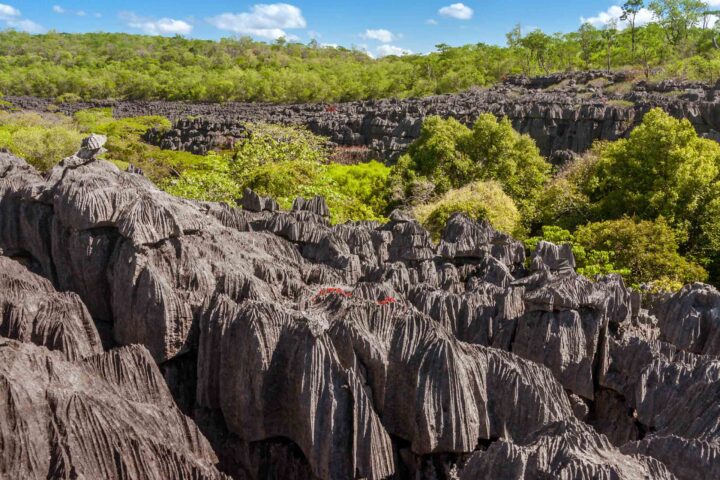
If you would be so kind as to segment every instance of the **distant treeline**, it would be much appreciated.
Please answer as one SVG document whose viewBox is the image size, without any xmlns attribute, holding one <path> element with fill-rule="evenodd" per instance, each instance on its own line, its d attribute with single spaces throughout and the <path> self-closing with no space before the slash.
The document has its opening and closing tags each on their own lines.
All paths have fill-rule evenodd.
<svg viewBox="0 0 720 480">
<path fill-rule="evenodd" d="M 651 77 L 679 77 L 715 82 L 720 76 L 720 22 L 715 22 L 720 12 L 711 11 L 704 2 L 696 0 L 659 0 L 644 6 L 643 0 L 629 0 L 624 6 L 623 30 L 612 22 L 600 29 L 586 23 L 575 32 L 564 34 L 547 34 L 539 30 L 524 32 L 519 27 L 507 34 L 507 46 L 480 44 L 452 47 L 442 44 L 431 54 L 373 59 L 358 49 L 324 47 L 313 41 L 309 44 L 289 43 L 283 39 L 271 44 L 240 38 L 213 41 L 108 33 L 68 34 L 54 32 L 38 35 L 10 31 L 0 32 L 0 92 L 6 95 L 30 95 L 67 101 L 90 99 L 188 100 L 193 101 L 333 102 L 375 98 L 419 96 L 455 92 L 474 86 L 488 86 L 511 74 L 537 75 L 560 71 L 595 69 L 630 69 Z M 643 6 L 652 9 L 658 21 L 644 26 L 634 26 Z"/>
</svg>

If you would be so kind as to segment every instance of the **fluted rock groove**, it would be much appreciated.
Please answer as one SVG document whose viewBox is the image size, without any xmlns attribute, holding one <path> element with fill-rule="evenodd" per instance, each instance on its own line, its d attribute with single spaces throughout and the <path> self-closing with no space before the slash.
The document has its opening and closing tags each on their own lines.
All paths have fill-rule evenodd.
<svg viewBox="0 0 720 480">
<path fill-rule="evenodd" d="M 10 154 L 0 154 L 0 388 L 0 476 L 14 478 L 131 478 L 342 479 L 431 478 L 446 479 L 680 479 L 717 478 L 720 474 L 720 367 L 718 353 L 720 294 L 708 285 L 692 284 L 673 296 L 639 298 L 615 275 L 590 280 L 575 273 L 571 249 L 542 242 L 528 258 L 521 242 L 460 214 L 450 218 L 439 244 L 408 214 L 396 210 L 387 224 L 365 222 L 331 225 L 323 198 L 297 199 L 291 211 L 281 211 L 273 200 L 246 191 L 240 207 L 173 198 L 142 177 L 96 158 L 104 139 L 94 137 L 44 176 Z M 106 330 L 103 351 L 96 326 Z"/>
</svg>

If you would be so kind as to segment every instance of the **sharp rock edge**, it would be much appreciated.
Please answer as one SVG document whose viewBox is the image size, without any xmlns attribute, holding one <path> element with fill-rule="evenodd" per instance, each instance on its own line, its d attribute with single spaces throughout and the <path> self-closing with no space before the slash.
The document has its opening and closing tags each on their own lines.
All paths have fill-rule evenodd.
<svg viewBox="0 0 720 480">
<path fill-rule="evenodd" d="M 437 247 L 424 229 L 403 212 L 393 212 L 387 225 L 367 221 L 330 226 L 325 202 L 318 198 L 297 200 L 291 212 L 279 211 L 273 202 L 246 191 L 243 208 L 172 198 L 138 175 L 123 172 L 91 155 L 70 156 L 43 177 L 18 158 L 0 153 L 0 246 L 6 256 L 22 262 L 59 290 L 77 294 L 75 315 L 60 316 L 73 342 L 97 346 L 97 337 L 87 333 L 87 314 L 110 331 L 108 342 L 123 346 L 143 344 L 104 354 L 75 353 L 86 360 L 66 361 L 67 349 L 56 353 L 7 340 L 5 352 L 32 351 L 24 371 L 34 372 L 32 379 L 14 375 L 11 388 L 43 392 L 59 381 L 36 355 L 62 363 L 88 382 L 110 383 L 117 403 L 151 400 L 137 424 L 118 425 L 115 438 L 121 443 L 144 425 L 163 426 L 166 439 L 179 424 L 193 432 L 185 451 L 196 452 L 171 468 L 211 468 L 213 453 L 189 420 L 180 415 L 149 356 L 161 365 L 172 393 L 191 391 L 188 409 L 213 444 L 223 469 L 237 478 L 389 478 L 476 478 L 485 474 L 510 479 L 547 475 L 571 479 L 612 478 L 712 478 L 719 471 L 720 379 L 715 343 L 720 297 L 710 286 L 692 285 L 672 297 L 642 297 L 626 288 L 619 276 L 590 280 L 576 274 L 571 251 L 544 242 L 527 262 L 521 242 L 461 215 L 452 216 Z M 144 379 L 101 366 L 96 358 L 116 358 L 123 352 L 142 352 Z M 51 459 L 48 468 L 70 468 L 82 458 L 58 454 L 31 459 Z M 20 464 L 18 458 L 4 458 L 1 472 Z M 33 292 L 12 286 L 31 305 Z M 26 313 L 22 322 L 51 322 Z M 46 411 L 38 399 L 27 411 Z M 17 438 L 22 429 L 14 428 L 2 438 Z"/>
</svg>

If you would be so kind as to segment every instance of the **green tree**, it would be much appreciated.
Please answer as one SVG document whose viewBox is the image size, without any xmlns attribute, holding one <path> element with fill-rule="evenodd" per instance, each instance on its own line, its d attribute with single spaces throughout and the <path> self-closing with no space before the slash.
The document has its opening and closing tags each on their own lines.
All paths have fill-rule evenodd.
<svg viewBox="0 0 720 480">
<path fill-rule="evenodd" d="M 617 37 L 617 24 L 614 19 L 606 24 L 602 31 L 602 37 L 605 45 L 607 64 L 607 73 L 611 72 L 612 49 Z"/>
<path fill-rule="evenodd" d="M 677 120 L 658 108 L 646 113 L 641 124 L 631 133 L 630 138 L 607 144 L 602 150 L 590 191 L 590 200 L 597 203 L 598 211 L 603 218 L 617 218 L 625 214 L 635 215 L 643 219 L 651 219 L 663 216 L 674 228 L 683 242 L 687 239 L 692 221 L 714 193 L 713 189 L 720 170 L 720 145 L 713 141 L 700 138 L 688 120 Z"/>
<path fill-rule="evenodd" d="M 633 61 L 635 60 L 636 40 L 636 26 L 637 16 L 644 7 L 644 0 L 627 0 L 622 7 L 622 13 L 621 20 L 626 21 L 629 23 L 631 31 L 631 52 Z"/>
<path fill-rule="evenodd" d="M 687 38 L 691 28 L 699 22 L 703 13 L 707 8 L 707 4 L 701 0 L 652 0 L 649 5 L 649 9 L 655 14 L 665 31 L 666 37 L 669 42 L 674 45 L 679 45 Z"/>
<path fill-rule="evenodd" d="M 70 156 L 79 149 L 83 134 L 65 117 L 51 114 L 43 115 L 32 113 L 10 113 L 0 112 L 0 148 L 8 149 L 12 153 L 22 158 L 41 171 L 48 170 L 64 158 Z"/>
<path fill-rule="evenodd" d="M 622 219 L 589 224 L 578 229 L 575 234 L 575 241 L 587 251 L 610 251 L 613 265 L 630 270 L 626 277 L 630 284 L 651 283 L 658 280 L 665 284 L 674 284 L 678 286 L 687 283 L 707 280 L 707 272 L 700 266 L 682 257 L 678 252 L 679 247 L 673 231 L 661 216 L 657 221 L 636 221 L 627 217 Z"/>
<path fill-rule="evenodd" d="M 545 74 L 549 73 L 548 55 L 552 44 L 552 38 L 540 30 L 536 29 L 520 39 L 519 44 L 529 52 L 531 57 L 539 66 Z"/>
<path fill-rule="evenodd" d="M 599 275 L 620 274 L 627 278 L 631 275 L 630 269 L 622 266 L 616 266 L 613 262 L 613 252 L 606 250 L 599 250 L 588 248 L 577 241 L 575 236 L 570 231 L 554 225 L 546 225 L 542 227 L 542 234 L 538 236 L 528 238 L 524 240 L 525 249 L 530 253 L 534 252 L 539 242 L 543 240 L 553 243 L 557 245 L 567 244 L 571 245 L 574 258 L 576 262 L 576 269 L 577 273 L 589 277 L 593 277 Z"/>
<path fill-rule="evenodd" d="M 651 24 L 638 31 L 637 36 L 637 46 L 640 60 L 642 61 L 645 78 L 649 79 L 652 68 L 662 64 L 665 60 L 667 43 L 662 27 L 656 24 Z"/>
<path fill-rule="evenodd" d="M 391 172 L 391 184 L 395 201 L 418 204 L 428 200 L 433 195 L 439 195 L 477 180 L 494 180 L 500 183 L 507 194 L 514 199 L 528 220 L 533 217 L 535 204 L 549 178 L 550 166 L 540 154 L 532 138 L 515 131 L 508 119 L 497 120 L 492 114 L 484 114 L 479 117 L 471 130 L 453 119 L 445 120 L 438 117 L 429 117 L 424 122 L 419 139 L 411 145 L 406 156 L 400 159 Z"/>
<path fill-rule="evenodd" d="M 600 42 L 598 29 L 589 23 L 583 23 L 578 32 L 578 39 L 580 46 L 580 57 L 583 63 L 583 67 L 586 69 L 590 68 L 592 59 L 597 49 L 597 46 Z"/>
</svg>

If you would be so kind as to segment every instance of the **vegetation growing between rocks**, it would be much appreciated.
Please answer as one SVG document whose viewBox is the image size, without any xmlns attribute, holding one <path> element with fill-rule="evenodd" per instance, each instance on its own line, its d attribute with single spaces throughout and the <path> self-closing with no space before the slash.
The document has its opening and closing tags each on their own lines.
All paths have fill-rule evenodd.
<svg viewBox="0 0 720 480">
<path fill-rule="evenodd" d="M 461 188 L 449 191 L 434 201 L 413 207 L 413 214 L 432 235 L 435 240 L 439 239 L 448 219 L 456 212 L 466 213 L 471 219 L 488 221 L 498 230 L 522 236 L 521 225 L 521 215 L 517 208 L 513 199 L 504 192 L 502 186 L 496 181 L 476 181 Z"/>
<path fill-rule="evenodd" d="M 412 144 L 407 154 L 402 157 L 394 167 L 391 176 L 391 187 L 394 201 L 400 203 L 422 205 L 432 198 L 476 181 L 497 181 L 503 189 L 517 204 L 526 222 L 535 217 L 535 204 L 549 178 L 550 165 L 540 154 L 534 142 L 529 136 L 518 134 L 507 119 L 497 120 L 491 113 L 480 116 L 471 130 L 454 119 L 444 120 L 438 117 L 429 117 L 424 122 L 419 139 Z"/>
<path fill-rule="evenodd" d="M 290 208 L 295 197 L 325 196 L 334 222 L 385 219 L 392 207 L 409 208 L 437 240 L 448 218 L 457 211 L 488 221 L 496 228 L 525 240 L 529 250 L 541 239 L 572 244 L 580 272 L 588 275 L 621 273 L 631 285 L 650 284 L 658 288 L 674 288 L 684 283 L 709 279 L 717 281 L 720 270 L 720 145 L 699 137 L 687 120 L 677 120 L 658 109 L 649 112 L 628 139 L 598 143 L 592 150 L 551 175 L 549 164 L 540 156 L 531 138 L 516 133 L 507 121 L 483 115 L 471 129 L 455 121 L 431 117 L 424 124 L 421 136 L 392 169 L 376 161 L 352 165 L 333 164 L 326 140 L 303 129 L 265 125 L 250 125 L 251 135 L 230 150 L 201 155 L 163 150 L 140 141 L 147 128 L 169 128 L 169 122 L 160 116 L 114 119 L 108 109 L 79 111 L 73 119 L 55 114 L 3 113 L 0 117 L 0 146 L 26 158 L 42 171 L 73 152 L 84 134 L 91 131 L 108 135 L 106 159 L 125 169 L 132 163 L 166 191 L 186 198 L 237 203 L 246 187 L 277 199 L 282 208 Z"/>
<path fill-rule="evenodd" d="M 326 140 L 304 129 L 261 124 L 251 125 L 252 137 L 237 143 L 233 151 L 215 152 L 203 156 L 161 149 L 143 142 L 140 136 L 150 128 L 169 128 L 171 124 L 166 118 L 154 116 L 113 119 L 110 109 L 81 110 L 72 118 L 57 114 L 5 113 L 0 114 L 0 146 L 24 158 L 41 171 L 47 170 L 63 158 L 75 153 L 85 133 L 92 132 L 108 135 L 106 159 L 124 170 L 130 165 L 142 170 L 147 177 L 171 194 L 197 200 L 222 201 L 233 204 L 240 199 L 245 188 L 251 188 L 263 195 L 273 196 L 283 208 L 290 208 L 295 197 L 324 196 L 330 208 L 333 222 L 339 223 L 351 220 L 383 220 L 388 209 L 387 182 L 390 169 L 377 161 L 354 165 L 331 164 Z"/>
</svg>

